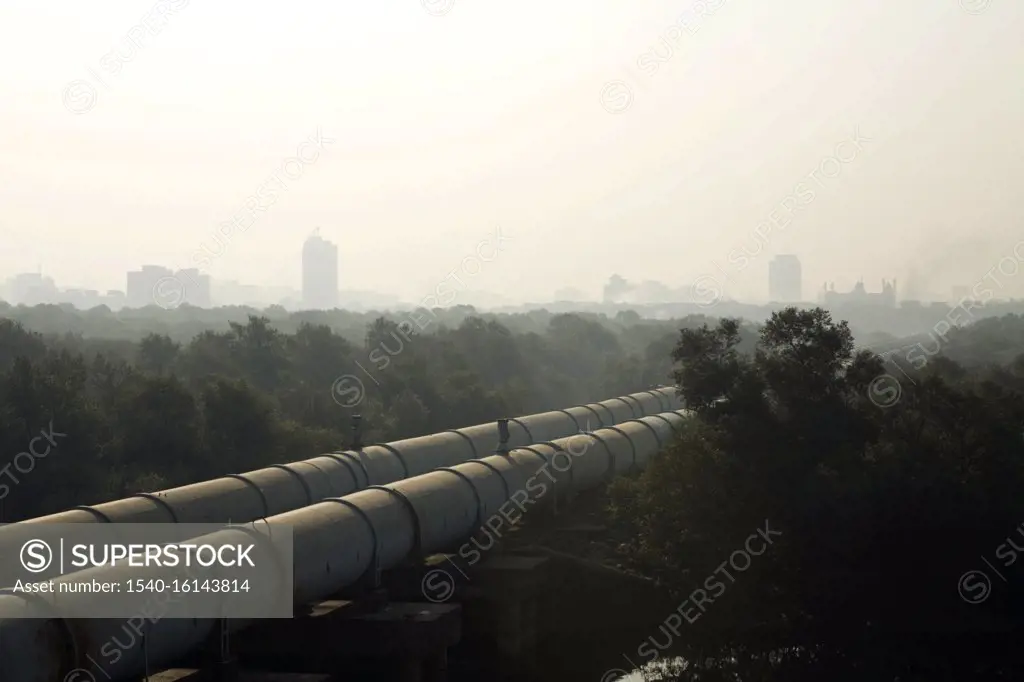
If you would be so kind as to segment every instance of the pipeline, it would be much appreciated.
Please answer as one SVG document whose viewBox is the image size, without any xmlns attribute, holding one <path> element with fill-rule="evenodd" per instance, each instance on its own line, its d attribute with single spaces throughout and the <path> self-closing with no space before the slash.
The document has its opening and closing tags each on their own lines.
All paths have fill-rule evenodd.
<svg viewBox="0 0 1024 682">
<path fill-rule="evenodd" d="M 677 410 L 649 416 L 544 443 L 515 448 L 506 453 L 473 459 L 389 484 L 369 487 L 343 497 L 333 498 L 264 519 L 269 529 L 291 526 L 293 537 L 293 595 L 296 606 L 325 599 L 379 570 L 386 570 L 430 554 L 454 550 L 512 500 L 524 512 L 570 501 L 575 494 L 596 487 L 615 476 L 645 467 L 651 457 L 672 440 L 685 421 L 685 411 Z M 145 650 L 137 645 L 119 649 L 116 661 L 104 653 L 112 638 L 123 634 L 124 623 L 115 619 L 61 619 L 49 614 L 33 600 L 20 594 L 0 594 L 0 681 L 5 682 L 63 682 L 72 671 L 87 679 L 125 680 L 173 662 L 208 641 L 218 625 L 216 620 L 181 618 L 157 620 L 148 626 Z M 75 575 L 107 580 L 115 568 L 90 569 Z M 250 623 L 228 620 L 231 631 L 241 630 Z M 102 675 L 91 672 L 102 664 Z M 29 617 L 13 620 L 13 613 Z"/>
<path fill-rule="evenodd" d="M 673 387 L 663 387 L 582 406 L 508 419 L 507 443 L 502 445 L 498 424 L 494 422 L 353 450 L 328 453 L 308 459 L 150 493 L 140 493 L 126 498 L 91 506 L 85 506 L 12 524 L 46 523 L 245 523 L 301 508 L 331 497 L 341 497 L 374 485 L 382 485 L 494 453 L 497 445 L 510 449 L 563 437 L 596 427 L 604 427 L 682 407 Z"/>
</svg>

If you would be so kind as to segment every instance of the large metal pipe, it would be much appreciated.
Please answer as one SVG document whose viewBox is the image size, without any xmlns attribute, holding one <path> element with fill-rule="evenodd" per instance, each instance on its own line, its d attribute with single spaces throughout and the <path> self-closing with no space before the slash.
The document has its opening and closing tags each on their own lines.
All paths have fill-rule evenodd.
<svg viewBox="0 0 1024 682">
<path fill-rule="evenodd" d="M 343 497 L 329 499 L 265 519 L 271 533 L 274 527 L 291 527 L 293 536 L 293 596 L 297 606 L 327 598 L 375 570 L 389 569 L 427 554 L 453 550 L 510 502 L 527 513 L 596 486 L 618 473 L 643 468 L 653 455 L 682 427 L 686 415 L 680 410 L 630 420 L 615 426 L 472 460 L 385 485 L 370 487 Z M 149 625 L 145 658 L 135 645 L 125 648 L 114 663 L 102 651 L 124 624 L 112 619 L 79 619 L 68 623 L 47 613 L 35 602 L 21 595 L 0 595 L 0 672 L 3 682 L 62 682 L 71 669 L 90 669 L 94 662 L 105 661 L 103 676 L 113 682 L 139 675 L 144 657 L 150 667 L 168 665 L 209 639 L 216 623 L 211 619 L 164 619 Z M 96 569 L 98 581 L 117 568 Z M 249 623 L 229 621 L 230 628 L 241 629 Z M 14 614 L 29 614 L 29 619 L 11 619 Z"/>
<path fill-rule="evenodd" d="M 304 507 L 328 498 L 344 496 L 372 485 L 382 485 L 494 453 L 500 439 L 496 422 L 489 423 L 347 451 L 322 454 L 313 458 L 155 492 L 61 512 L 18 523 L 246 523 Z M 565 437 L 584 430 L 610 426 L 628 420 L 682 407 L 673 387 L 661 387 L 589 405 L 509 419 L 509 449 Z"/>
</svg>

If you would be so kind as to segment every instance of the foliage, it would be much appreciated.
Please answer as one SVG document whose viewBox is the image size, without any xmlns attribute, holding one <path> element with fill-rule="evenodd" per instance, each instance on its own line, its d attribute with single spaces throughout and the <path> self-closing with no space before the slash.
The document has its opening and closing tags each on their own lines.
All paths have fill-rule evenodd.
<svg viewBox="0 0 1024 682">
<path fill-rule="evenodd" d="M 995 561 L 996 548 L 1010 536 L 1024 546 L 1016 531 L 1021 521 L 1024 458 L 1020 457 L 1024 419 L 1024 361 L 1000 370 L 969 370 L 946 358 L 938 358 L 920 372 L 903 366 L 906 376 L 867 351 L 855 352 L 850 328 L 824 311 L 789 308 L 771 315 L 752 354 L 739 352 L 736 321 L 682 330 L 675 349 L 677 388 L 694 415 L 684 434 L 639 477 L 617 481 L 612 490 L 612 513 L 635 537 L 623 550 L 637 568 L 660 580 L 683 600 L 708 587 L 706 581 L 764 524 L 782 534 L 716 595 L 686 628 L 686 642 L 732 651 L 751 648 L 758 656 L 785 651 L 817 652 L 839 671 L 841 652 L 865 641 L 903 642 L 909 637 L 935 637 L 928 654 L 942 658 L 954 636 L 1019 627 L 1024 576 L 1006 567 L 1007 585 L 992 585 L 1000 594 L 982 604 L 967 603 L 958 592 L 958 581 L 968 568 L 986 569 L 980 555 Z M 879 406 L 872 402 L 871 385 L 885 372 L 900 379 L 898 403 Z M 720 670 L 716 673 L 674 673 L 682 679 L 733 679 Z M 797 679 L 789 672 L 769 679 Z"/>
<path fill-rule="evenodd" d="M 239 317 L 236 311 L 174 310 L 154 320 L 152 311 L 126 311 L 116 321 L 97 310 L 80 313 L 66 307 L 11 308 L 50 333 L 40 335 L 9 319 L 0 319 L 0 469 L 6 468 L 0 486 L 0 521 L 8 522 L 118 497 L 305 458 L 349 445 L 352 414 L 363 415 L 363 442 L 390 441 L 497 419 L 597 401 L 668 382 L 673 323 L 537 312 L 534 316 L 503 316 L 518 332 L 496 319 L 471 315 L 472 309 L 421 311 L 419 317 L 399 320 L 338 311 Z M 31 471 L 21 474 L 12 461 L 52 421 L 54 429 L 63 434 L 49 455 L 31 460 Z M 333 382 L 345 374 L 362 381 L 365 397 L 350 409 L 339 404 Z M 320 320 L 365 325 L 342 335 Z M 17 465 L 28 469 L 27 455 Z M 141 333 L 147 327 L 164 330 Z"/>
</svg>

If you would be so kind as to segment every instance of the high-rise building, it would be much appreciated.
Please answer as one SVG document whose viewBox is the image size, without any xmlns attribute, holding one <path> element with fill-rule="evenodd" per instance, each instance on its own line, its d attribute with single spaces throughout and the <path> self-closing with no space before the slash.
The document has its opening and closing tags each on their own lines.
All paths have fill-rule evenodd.
<svg viewBox="0 0 1024 682">
<path fill-rule="evenodd" d="M 769 297 L 771 302 L 790 303 L 802 302 L 802 269 L 799 259 L 793 254 L 779 254 L 769 264 Z"/>
<path fill-rule="evenodd" d="M 126 295 L 126 306 L 130 308 L 141 308 L 156 304 L 154 291 L 173 278 L 173 272 L 169 268 L 153 265 L 143 265 L 140 270 L 127 272 Z"/>
<path fill-rule="evenodd" d="M 302 291 L 303 305 L 308 309 L 332 309 L 337 307 L 338 295 L 338 253 L 336 245 L 320 237 L 318 229 L 304 243 L 302 254 Z"/>
</svg>

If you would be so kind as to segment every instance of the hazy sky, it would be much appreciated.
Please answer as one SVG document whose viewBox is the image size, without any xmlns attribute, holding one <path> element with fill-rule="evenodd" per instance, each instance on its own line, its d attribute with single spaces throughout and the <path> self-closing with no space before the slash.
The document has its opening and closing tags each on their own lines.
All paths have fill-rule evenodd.
<svg viewBox="0 0 1024 682">
<path fill-rule="evenodd" d="M 685 286 L 706 272 L 723 279 L 734 296 L 764 296 L 770 255 L 792 251 L 803 260 L 806 297 L 827 278 L 846 288 L 862 274 L 872 289 L 886 275 L 943 294 L 952 283 L 974 284 L 1024 237 L 1018 204 L 1024 169 L 1024 4 L 1018 0 L 961 0 L 973 14 L 955 0 L 705 0 L 701 3 L 654 0 L 520 0 L 516 2 L 430 0 L 434 16 L 417 0 L 369 2 L 261 2 L 164 0 L 170 13 L 157 35 L 135 27 L 156 6 L 148 0 L 1 0 L 0 5 L 0 236 L 0 276 L 42 268 L 64 285 L 123 289 L 126 271 L 146 262 L 183 267 L 275 172 L 278 197 L 205 268 L 213 277 L 298 286 L 301 242 L 315 227 L 340 245 L 341 286 L 423 298 L 500 226 L 509 241 L 466 285 L 520 299 L 547 299 L 558 287 L 573 286 L 595 295 L 611 273 Z M 800 182 L 815 193 L 743 268 L 729 254 L 742 246 L 758 252 L 756 230 Z M 280 165 L 319 129 L 329 141 L 296 180 L 282 173 Z M 823 162 L 858 131 L 867 140 L 849 163 Z M 1007 289 L 1024 293 L 1024 272 Z"/>
</svg>

